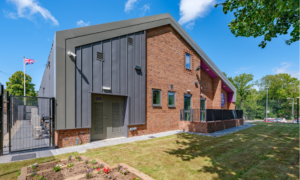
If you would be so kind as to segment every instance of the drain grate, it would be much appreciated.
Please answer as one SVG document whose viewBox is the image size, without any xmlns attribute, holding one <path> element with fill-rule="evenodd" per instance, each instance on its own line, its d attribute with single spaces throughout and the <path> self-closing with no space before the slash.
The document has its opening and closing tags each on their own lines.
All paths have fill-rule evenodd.
<svg viewBox="0 0 300 180">
<path fill-rule="evenodd" d="M 29 154 L 17 155 L 12 157 L 11 161 L 16 161 L 30 159 L 36 158 L 36 153 L 31 153 L 33 154 Z"/>
<path fill-rule="evenodd" d="M 150 136 L 147 138 L 157 138 L 154 136 Z"/>
</svg>

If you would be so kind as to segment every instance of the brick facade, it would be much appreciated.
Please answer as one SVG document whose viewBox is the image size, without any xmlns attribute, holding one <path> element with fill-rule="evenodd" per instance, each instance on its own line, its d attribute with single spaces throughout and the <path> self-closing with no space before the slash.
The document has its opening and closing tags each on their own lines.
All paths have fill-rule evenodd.
<svg viewBox="0 0 300 180">
<path fill-rule="evenodd" d="M 197 122 L 183 121 L 179 121 L 179 129 L 185 131 L 194 132 L 205 133 L 209 133 L 226 129 L 239 126 L 242 125 L 244 125 L 244 120 L 242 119 L 236 119 L 234 120 L 229 120 L 210 122 Z"/>
<path fill-rule="evenodd" d="M 89 129 L 87 128 L 83 128 L 85 129 L 74 129 L 60 130 L 56 130 L 55 133 L 55 143 L 59 148 L 72 146 L 76 145 L 77 141 L 77 137 L 78 139 L 78 145 L 82 144 L 89 143 Z"/>
<path fill-rule="evenodd" d="M 200 98 L 206 98 L 206 109 L 221 109 L 221 93 L 222 87 L 220 78 L 212 78 L 203 70 L 195 71 L 196 68 L 201 65 L 201 58 L 190 46 L 171 26 L 169 25 L 147 30 L 146 35 L 147 56 L 146 65 L 147 69 L 146 84 L 146 125 L 134 125 L 128 127 L 128 133 L 129 137 L 133 136 L 150 134 L 179 129 L 178 124 L 180 120 L 180 109 L 184 109 L 184 94 L 192 94 L 192 109 L 200 109 Z M 161 107 L 152 107 L 152 89 L 157 89 L 161 90 Z M 175 92 L 175 108 L 168 107 L 168 91 L 172 91 Z M 185 68 L 185 53 L 191 54 L 191 70 Z M 130 132 L 129 127 L 137 127 L 137 130 Z M 170 84 L 173 84 L 174 90 L 170 89 Z M 223 106 L 227 109 L 227 103 Z M 195 81 L 200 84 L 195 85 Z M 226 94 L 226 102 L 227 100 L 227 92 Z"/>
</svg>

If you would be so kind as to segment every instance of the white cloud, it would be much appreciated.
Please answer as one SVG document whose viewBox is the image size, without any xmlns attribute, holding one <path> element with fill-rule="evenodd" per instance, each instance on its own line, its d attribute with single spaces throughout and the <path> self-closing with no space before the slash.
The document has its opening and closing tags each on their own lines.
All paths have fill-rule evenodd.
<svg viewBox="0 0 300 180">
<path fill-rule="evenodd" d="M 147 11 L 150 11 L 150 4 L 146 4 L 141 8 L 140 9 L 142 12 L 143 13 L 139 16 L 144 16 Z"/>
<path fill-rule="evenodd" d="M 134 4 L 138 1 L 136 0 L 129 0 L 125 3 L 125 7 L 124 11 L 127 12 L 128 12 L 134 8 Z"/>
<path fill-rule="evenodd" d="M 284 62 L 279 65 L 281 66 L 278 66 L 272 69 L 275 74 L 277 74 L 284 73 L 289 74 L 293 77 L 295 77 L 299 79 L 300 79 L 300 71 L 298 70 L 294 70 L 290 69 L 294 66 L 293 65 L 291 62 Z"/>
<path fill-rule="evenodd" d="M 80 20 L 78 21 L 77 22 L 77 27 L 82 27 L 91 25 L 90 24 L 90 22 L 86 22 L 86 24 L 84 21 Z"/>
<path fill-rule="evenodd" d="M 235 73 L 241 73 L 239 72 L 244 71 L 254 67 L 255 66 L 251 66 L 249 67 L 242 67 L 238 69 Z"/>
<path fill-rule="evenodd" d="M 179 20 L 179 24 L 183 25 L 186 24 L 187 24 L 186 28 L 191 29 L 193 28 L 195 20 L 200 17 L 204 17 L 211 8 L 212 7 L 216 4 L 216 0 L 181 0 L 180 3 L 180 14 L 181 18 Z"/>
<path fill-rule="evenodd" d="M 52 15 L 48 10 L 40 6 L 37 0 L 7 0 L 5 1 L 10 2 L 15 5 L 16 5 L 17 9 L 17 13 L 7 12 L 5 12 L 6 16 L 6 17 L 15 19 L 16 18 L 20 17 L 25 18 L 32 19 L 32 16 L 35 14 L 39 13 L 44 19 L 49 20 L 55 25 L 58 26 L 59 24 L 58 22 Z"/>
</svg>

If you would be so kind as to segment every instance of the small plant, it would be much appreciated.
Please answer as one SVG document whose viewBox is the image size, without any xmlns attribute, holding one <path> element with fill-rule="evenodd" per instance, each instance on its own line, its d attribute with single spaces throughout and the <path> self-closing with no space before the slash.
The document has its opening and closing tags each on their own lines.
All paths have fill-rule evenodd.
<svg viewBox="0 0 300 180">
<path fill-rule="evenodd" d="M 97 163 L 95 159 L 94 159 L 89 162 L 93 165 L 95 165 Z"/>
<path fill-rule="evenodd" d="M 128 172 L 127 167 L 124 167 L 118 164 L 118 170 L 121 174 L 125 175 L 129 173 Z"/>
<path fill-rule="evenodd" d="M 30 176 L 33 177 L 37 174 L 36 171 L 34 171 L 30 173 Z"/>
<path fill-rule="evenodd" d="M 41 174 L 38 174 L 33 177 L 34 180 L 45 180 L 47 179 L 43 176 L 42 172 Z"/>
<path fill-rule="evenodd" d="M 85 161 L 85 164 L 88 164 L 89 160 L 87 158 Z"/>
<path fill-rule="evenodd" d="M 71 164 L 67 165 L 67 168 L 73 167 L 75 165 L 73 163 L 69 163 Z"/>
<path fill-rule="evenodd" d="M 70 162 L 72 158 L 72 155 L 70 155 L 68 159 Z"/>
<path fill-rule="evenodd" d="M 138 177 L 134 177 L 129 180 L 139 180 L 139 178 Z"/>
<path fill-rule="evenodd" d="M 98 174 L 103 174 L 104 172 L 104 170 L 99 168 L 97 168 Z"/>
<path fill-rule="evenodd" d="M 55 163 L 57 163 L 61 162 L 61 160 L 56 160 Z"/>
<path fill-rule="evenodd" d="M 86 172 L 86 178 L 88 179 L 92 177 L 92 174 L 94 169 L 92 169 L 94 168 L 90 169 L 87 171 Z"/>
<path fill-rule="evenodd" d="M 105 165 L 101 163 L 99 166 L 99 168 L 103 168 L 104 166 Z"/>
<path fill-rule="evenodd" d="M 95 166 L 92 166 L 93 169 L 97 169 L 99 167 Z"/>
<path fill-rule="evenodd" d="M 107 168 L 103 168 L 104 173 L 107 174 L 108 174 L 110 170 L 108 166 Z"/>
<path fill-rule="evenodd" d="M 36 168 L 37 170 L 38 164 L 39 163 L 34 163 L 36 164 L 30 165 L 31 169 L 35 170 Z"/>
<path fill-rule="evenodd" d="M 54 171 L 57 172 L 61 170 L 62 165 L 57 165 L 54 167 Z"/>
<path fill-rule="evenodd" d="M 76 157 L 75 157 L 79 162 L 83 159 L 79 156 L 78 156 Z"/>
</svg>

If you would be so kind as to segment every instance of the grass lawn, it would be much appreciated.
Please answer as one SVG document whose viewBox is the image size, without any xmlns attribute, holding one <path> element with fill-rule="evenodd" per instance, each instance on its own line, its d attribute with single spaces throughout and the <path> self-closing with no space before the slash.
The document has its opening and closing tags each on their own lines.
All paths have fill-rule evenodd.
<svg viewBox="0 0 300 180">
<path fill-rule="evenodd" d="M 83 154 L 91 159 L 96 157 L 101 159 L 111 165 L 123 162 L 134 167 L 155 179 L 163 179 L 168 180 L 177 179 L 181 180 L 218 179 L 299 179 L 299 126 L 296 124 L 288 124 L 256 122 L 256 126 L 228 135 L 216 138 L 186 134 L 182 134 L 153 139 L 126 144 L 100 148 L 89 150 Z M 40 163 L 68 157 L 70 154 L 75 155 L 79 153 L 70 153 L 68 154 L 53 157 L 30 160 L 19 162 L 0 164 L 0 179 L 16 179 L 18 173 L 23 166 L 28 166 L 36 162 Z"/>
</svg>

